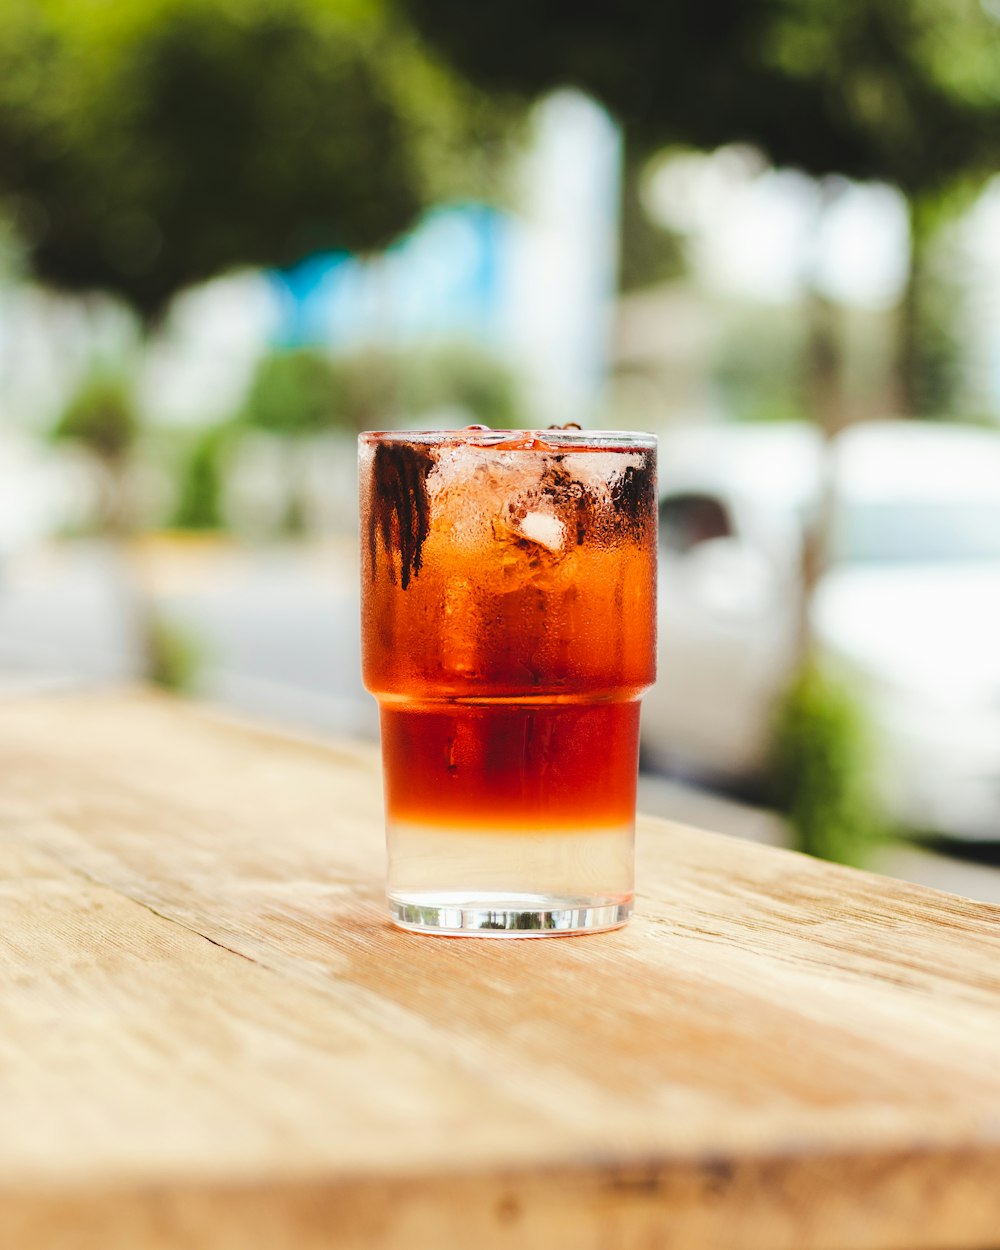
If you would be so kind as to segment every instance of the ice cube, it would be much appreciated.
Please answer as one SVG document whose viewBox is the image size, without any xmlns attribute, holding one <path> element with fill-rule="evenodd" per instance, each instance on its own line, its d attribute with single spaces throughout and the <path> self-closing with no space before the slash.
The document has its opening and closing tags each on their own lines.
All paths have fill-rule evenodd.
<svg viewBox="0 0 1000 1250">
<path fill-rule="evenodd" d="M 628 468 L 641 469 L 645 463 L 645 452 L 619 453 L 611 459 L 607 452 L 580 452 L 566 458 L 563 466 L 581 486 L 600 502 L 609 501 L 612 489 Z"/>
<path fill-rule="evenodd" d="M 554 552 L 561 550 L 565 539 L 565 526 L 559 518 L 547 512 L 533 511 L 528 513 L 518 522 L 517 529 L 520 535 Z"/>
</svg>

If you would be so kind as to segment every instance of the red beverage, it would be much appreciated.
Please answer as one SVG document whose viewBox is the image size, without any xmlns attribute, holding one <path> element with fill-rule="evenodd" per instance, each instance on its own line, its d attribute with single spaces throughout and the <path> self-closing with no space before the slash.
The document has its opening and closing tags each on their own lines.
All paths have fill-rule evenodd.
<svg viewBox="0 0 1000 1250">
<path fill-rule="evenodd" d="M 623 922 L 631 905 L 633 836 L 640 694 L 655 676 L 656 443 L 648 436 L 555 431 L 533 434 L 473 429 L 456 433 L 372 434 L 360 438 L 361 477 L 363 662 L 365 683 L 380 702 L 387 811 L 390 904 L 399 922 L 440 931 L 551 929 L 570 932 Z"/>
</svg>

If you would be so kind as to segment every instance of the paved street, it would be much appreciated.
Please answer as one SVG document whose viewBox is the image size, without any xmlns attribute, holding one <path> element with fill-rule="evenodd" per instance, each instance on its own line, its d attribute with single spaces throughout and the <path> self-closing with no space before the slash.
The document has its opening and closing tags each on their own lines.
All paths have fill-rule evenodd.
<svg viewBox="0 0 1000 1250">
<path fill-rule="evenodd" d="M 348 545 L 300 552 L 282 549 L 245 552 L 220 544 L 192 542 L 141 547 L 136 563 L 143 583 L 164 617 L 193 644 L 202 661 L 197 692 L 206 699 L 319 732 L 376 734 L 375 712 L 359 678 L 358 604 L 352 550 Z M 10 563 L 0 593 L 0 684 L 22 686 L 33 681 L 92 681 L 126 679 L 135 672 L 135 653 L 127 628 L 128 592 L 113 561 L 96 545 L 54 547 Z"/>
</svg>

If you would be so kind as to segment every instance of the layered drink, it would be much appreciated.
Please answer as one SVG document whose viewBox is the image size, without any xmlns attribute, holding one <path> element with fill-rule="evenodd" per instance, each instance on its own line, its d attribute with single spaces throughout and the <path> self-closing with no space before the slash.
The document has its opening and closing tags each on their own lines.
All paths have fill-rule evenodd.
<svg viewBox="0 0 1000 1250">
<path fill-rule="evenodd" d="M 363 662 L 364 683 L 379 701 L 386 800 L 389 905 L 397 924 L 448 933 L 568 934 L 623 924 L 631 910 L 640 695 L 654 680 L 656 540 L 655 440 L 645 435 L 572 431 L 514 432 L 472 428 L 455 432 L 363 434 L 360 444 Z"/>
</svg>

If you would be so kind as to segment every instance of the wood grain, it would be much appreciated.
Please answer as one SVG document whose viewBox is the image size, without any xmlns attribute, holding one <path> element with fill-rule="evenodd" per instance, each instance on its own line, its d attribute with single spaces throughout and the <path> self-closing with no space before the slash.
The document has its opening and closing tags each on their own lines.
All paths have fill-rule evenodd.
<svg viewBox="0 0 1000 1250">
<path fill-rule="evenodd" d="M 351 1247 L 569 1246 L 574 1250 L 659 1247 L 698 1250 L 994 1250 L 1000 1243 L 1000 909 L 654 820 L 640 822 L 638 915 L 624 932 L 544 942 L 481 942 L 417 937 L 392 930 L 383 914 L 380 788 L 377 754 L 363 746 L 322 747 L 235 724 L 169 699 L 128 692 L 14 701 L 0 705 L 0 1247 L 120 1250 Z"/>
</svg>

